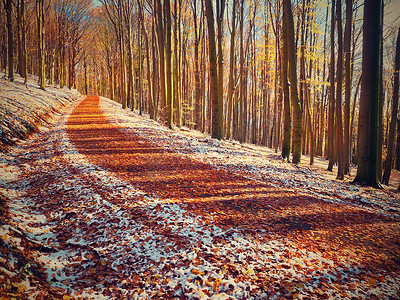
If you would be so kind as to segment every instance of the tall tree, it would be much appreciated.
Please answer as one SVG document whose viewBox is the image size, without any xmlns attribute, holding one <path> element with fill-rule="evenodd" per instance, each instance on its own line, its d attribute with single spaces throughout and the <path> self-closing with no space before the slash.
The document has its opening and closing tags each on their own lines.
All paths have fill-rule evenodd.
<svg viewBox="0 0 400 300">
<path fill-rule="evenodd" d="M 337 87 L 336 92 L 336 116 L 335 147 L 335 151 L 337 154 L 338 168 L 337 179 L 344 179 L 344 160 L 343 137 L 343 132 L 342 109 L 342 96 L 343 60 L 343 42 L 342 15 L 342 9 L 341 0 L 337 0 L 336 5 L 337 30 L 338 34 L 337 64 L 336 79 L 336 83 Z"/>
<path fill-rule="evenodd" d="M 246 142 L 246 137 L 248 120 L 247 115 L 247 100 L 245 86 L 246 88 L 245 65 L 245 61 L 244 38 L 244 0 L 240 0 L 240 37 L 239 45 L 240 43 L 239 50 L 239 69 L 240 67 L 239 76 L 239 92 L 240 98 L 236 100 L 238 100 L 238 104 L 240 108 L 238 114 L 240 117 L 238 132 L 238 137 L 241 142 Z"/>
<path fill-rule="evenodd" d="M 162 7 L 160 0 L 155 0 L 154 7 L 155 20 L 156 26 L 158 43 L 159 73 L 160 88 L 161 98 L 161 108 L 163 112 L 166 104 L 166 73 L 165 64 L 166 66 L 165 59 L 165 40 L 164 27 Z M 165 117 L 164 113 L 161 117 Z"/>
<path fill-rule="evenodd" d="M 283 0 L 283 9 L 285 18 L 284 20 L 287 31 L 287 40 L 288 62 L 288 71 L 290 84 L 290 88 L 291 100 L 293 108 L 293 129 L 292 133 L 293 139 L 293 147 L 292 151 L 293 155 L 293 163 L 297 164 L 301 162 L 302 142 L 302 110 L 299 99 L 297 83 L 296 58 L 295 36 L 294 27 L 293 15 L 292 10 L 292 5 L 290 0 Z"/>
<path fill-rule="evenodd" d="M 134 8 L 134 0 L 125 0 L 121 2 L 121 11 L 123 18 L 123 25 L 124 23 L 123 29 L 126 29 L 125 34 L 127 39 L 126 43 L 127 49 L 127 59 L 128 63 L 127 70 L 127 100 L 126 98 L 127 105 L 130 105 L 132 110 L 134 110 L 136 106 L 135 88 L 134 85 L 135 80 L 133 71 L 134 67 L 133 62 L 133 32 L 132 32 Z"/>
<path fill-rule="evenodd" d="M 206 14 L 208 30 L 209 48 L 210 79 L 210 97 L 212 109 L 212 137 L 214 138 L 221 139 L 223 127 L 222 122 L 223 118 L 222 111 L 219 100 L 218 81 L 217 61 L 216 50 L 216 44 L 214 24 L 214 16 L 212 4 L 212 0 L 205 0 L 206 8 Z"/>
<path fill-rule="evenodd" d="M 13 30 L 12 21 L 13 9 L 12 0 L 4 0 L 4 4 L 6 11 L 7 24 L 8 42 L 7 52 L 8 56 L 8 79 L 12 82 L 15 80 L 14 63 L 13 64 L 14 58 L 14 51 Z"/>
<path fill-rule="evenodd" d="M 393 160 L 394 145 L 396 138 L 395 136 L 396 132 L 398 108 L 399 96 L 399 83 L 400 61 L 400 28 L 399 30 L 396 45 L 395 60 L 393 81 L 392 110 L 389 134 L 387 150 L 387 154 L 385 164 L 383 178 L 383 183 L 387 185 L 389 182 L 390 177 L 392 168 Z M 397 137 L 398 140 L 400 137 Z"/>
<path fill-rule="evenodd" d="M 344 154 L 344 173 L 347 174 L 350 172 L 350 151 L 351 147 L 350 134 L 350 106 L 352 83 L 351 85 L 352 79 L 351 52 L 351 42 L 352 26 L 353 4 L 353 0 L 346 0 L 346 19 L 344 37 L 344 48 L 345 62 L 344 66 L 345 76 L 345 93 L 344 116 L 344 134 L 343 138 L 344 148 L 343 146 Z"/>
<path fill-rule="evenodd" d="M 356 178 L 353 181 L 374 187 L 381 188 L 377 173 L 379 124 L 380 80 L 381 75 L 380 70 L 381 61 L 380 59 L 382 15 L 382 9 L 383 5 L 382 0 L 365 0 L 364 6 L 363 27 L 363 43 L 362 58 L 363 56 L 362 71 L 361 94 L 360 100 L 358 133 L 359 137 L 358 154 L 358 165 Z"/>
<path fill-rule="evenodd" d="M 281 71 L 282 73 L 281 78 L 283 94 L 284 112 L 283 140 L 282 141 L 282 154 L 283 159 L 290 161 L 290 153 L 292 141 L 292 124 L 291 107 L 289 87 L 288 80 L 288 44 L 287 46 L 288 36 L 286 17 L 286 10 L 283 10 L 283 20 L 286 20 L 283 22 L 282 31 L 283 41 L 282 48 Z"/>
<path fill-rule="evenodd" d="M 150 60 L 150 44 L 147 30 L 144 21 L 144 10 L 142 0 L 137 0 L 138 5 L 138 9 L 140 21 L 140 25 L 144 39 L 145 39 L 146 49 L 147 72 L 148 90 L 148 95 L 149 109 L 150 117 L 155 120 L 156 116 L 156 110 L 154 102 L 153 93 L 152 89 L 153 90 L 151 81 Z"/>
<path fill-rule="evenodd" d="M 328 165 L 328 170 L 332 171 L 336 159 L 334 146 L 335 126 L 335 86 L 334 82 L 335 78 L 335 32 L 335 0 L 332 0 L 331 7 L 331 25 L 330 44 L 331 52 L 329 72 L 329 99 L 328 122 L 328 140 L 327 138 L 328 147 L 327 149 L 329 162 Z"/>
<path fill-rule="evenodd" d="M 194 128 L 199 130 L 200 126 L 200 117 L 201 109 L 200 100 L 201 102 L 200 96 L 201 90 L 200 81 L 199 58 L 199 35 L 201 31 L 198 28 L 197 5 L 198 0 L 192 0 L 191 4 L 192 4 L 193 17 L 194 31 L 194 69 L 195 87 L 194 120 Z"/>
<path fill-rule="evenodd" d="M 181 31 L 180 25 L 180 19 L 182 7 L 180 2 L 179 9 L 178 8 L 178 0 L 174 0 L 174 5 L 174 45 L 173 82 L 173 102 L 177 109 L 176 116 L 177 116 L 176 121 L 178 127 L 182 127 L 182 123 L 181 116 L 182 118 L 181 103 L 181 92 L 180 94 L 181 88 L 180 75 L 181 71 L 180 56 L 180 43 L 179 39 Z"/>
<path fill-rule="evenodd" d="M 24 77 L 24 83 L 26 86 L 28 77 L 27 64 L 27 58 L 26 35 L 26 25 L 25 0 L 18 0 L 17 3 L 17 17 L 18 29 L 18 39 L 19 49 L 18 53 L 19 67 L 19 72 L 22 77 Z"/>
<path fill-rule="evenodd" d="M 166 94 L 167 116 L 167 126 L 172 129 L 173 121 L 173 117 L 174 105 L 173 98 L 172 75 L 172 32 L 171 11 L 170 0 L 164 0 L 164 17 L 165 25 L 166 41 L 165 45 L 166 77 Z"/>
<path fill-rule="evenodd" d="M 45 44 L 44 33 L 45 29 L 44 22 L 44 0 L 36 0 L 36 8 L 38 31 L 38 50 L 39 72 L 39 87 L 44 90 L 45 88 Z"/>
<path fill-rule="evenodd" d="M 226 129 L 225 133 L 227 138 L 231 138 L 231 131 L 232 119 L 233 107 L 234 85 L 235 60 L 235 49 L 236 27 L 236 1 L 233 1 L 232 6 L 232 17 L 231 28 L 230 51 L 230 58 L 229 71 L 228 94 L 227 119 Z"/>
<path fill-rule="evenodd" d="M 223 64 L 224 60 L 223 55 L 224 57 L 223 49 L 222 44 L 223 46 L 223 23 L 225 4 L 225 0 L 216 0 L 216 9 L 217 29 L 217 33 L 218 55 L 218 97 L 217 110 L 219 122 L 220 131 L 221 139 L 223 135 L 223 102 L 224 88 L 223 81 L 224 83 L 223 76 L 224 71 Z"/>
</svg>

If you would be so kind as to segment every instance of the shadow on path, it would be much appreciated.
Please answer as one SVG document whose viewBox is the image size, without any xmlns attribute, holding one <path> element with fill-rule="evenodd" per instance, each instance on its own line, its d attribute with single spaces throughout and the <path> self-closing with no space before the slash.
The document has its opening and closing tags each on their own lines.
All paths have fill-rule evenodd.
<svg viewBox="0 0 400 300">
<path fill-rule="evenodd" d="M 137 134 L 128 134 L 123 129 L 123 124 L 111 123 L 99 108 L 99 97 L 89 96 L 74 109 L 67 123 L 67 130 L 70 140 L 79 152 L 85 155 L 90 162 L 113 173 L 132 184 L 149 195 L 168 201 L 176 201 L 195 214 L 201 214 L 206 218 L 212 218 L 220 226 L 238 228 L 250 234 L 256 232 L 284 236 L 325 253 L 327 257 L 335 260 L 339 257 L 353 258 L 373 267 L 398 270 L 400 265 L 400 227 L 397 219 L 348 206 L 330 203 L 319 199 L 306 196 L 300 196 L 285 188 L 276 188 L 265 182 L 258 182 L 221 170 L 217 170 L 211 165 L 196 161 L 185 155 L 176 153 L 145 139 Z"/>
</svg>

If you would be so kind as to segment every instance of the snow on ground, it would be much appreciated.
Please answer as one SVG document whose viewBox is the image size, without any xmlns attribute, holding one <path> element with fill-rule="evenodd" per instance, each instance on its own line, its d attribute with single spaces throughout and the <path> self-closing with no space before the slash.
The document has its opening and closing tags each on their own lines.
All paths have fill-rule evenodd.
<svg viewBox="0 0 400 300">
<path fill-rule="evenodd" d="M 72 296 L 99 299 L 119 298 L 123 295 L 133 299 L 144 299 L 151 297 L 165 298 L 171 290 L 194 299 L 263 298 L 276 299 L 288 292 L 294 297 L 302 299 L 311 295 L 338 298 L 395 296 L 400 293 L 398 277 L 388 278 L 373 289 L 369 278 L 358 277 L 363 273 L 362 264 L 355 265 L 345 261 L 334 262 L 318 252 L 299 248 L 295 242 L 284 238 L 271 236 L 263 232 L 258 235 L 248 236 L 236 229 L 227 229 L 213 223 L 213 218 L 191 214 L 182 205 L 148 196 L 131 184 L 89 162 L 83 154 L 77 152 L 66 131 L 66 123 L 68 116 L 79 102 L 60 110 L 59 116 L 42 127 L 28 140 L 20 143 L 2 157 L 4 161 L 1 169 L 0 194 L 7 197 L 13 226 L 24 232 L 29 238 L 53 250 L 46 252 L 35 251 L 34 258 L 45 266 L 49 284 Z M 120 105 L 102 97 L 100 103 L 104 114 L 128 133 L 140 134 L 144 138 L 196 160 L 212 164 L 218 168 L 240 173 L 254 181 L 268 179 L 273 185 L 281 186 L 331 202 L 345 203 L 369 210 L 400 212 L 398 195 L 390 192 L 370 190 L 337 181 L 310 170 L 303 165 L 298 168 L 283 162 L 274 153 L 263 147 L 243 145 L 230 141 L 217 141 L 204 134 L 193 131 L 169 130 L 150 120 L 120 109 Z M 4 243 L 21 247 L 17 239 L 9 240 L 10 224 L 0 228 Z M 50 177 L 52 181 L 32 192 L 32 187 L 42 180 L 41 175 Z M 47 203 L 37 203 L 37 199 L 45 199 Z M 130 288 L 140 281 L 140 288 Z"/>
<path fill-rule="evenodd" d="M 400 216 L 400 194 L 391 189 L 381 190 L 370 188 L 361 188 L 350 183 L 349 176 L 346 181 L 335 180 L 336 173 L 324 170 L 328 163 L 320 158 L 315 158 L 317 167 L 308 165 L 304 162 L 299 166 L 284 162 L 278 154 L 266 147 L 249 144 L 241 144 L 235 141 L 220 141 L 213 139 L 208 135 L 192 130 L 171 130 L 146 117 L 141 117 L 130 111 L 121 111 L 119 104 L 102 97 L 101 107 L 106 114 L 111 114 L 116 122 L 125 123 L 129 129 L 138 134 L 142 134 L 144 138 L 152 140 L 156 143 L 160 143 L 181 153 L 192 153 L 194 159 L 212 164 L 217 168 L 222 168 L 234 172 L 244 173 L 254 180 L 263 180 L 267 178 L 270 183 L 278 187 L 286 187 L 292 189 L 298 193 L 315 196 L 323 200 L 353 205 L 365 208 L 370 206 L 383 212 L 389 211 Z"/>
<path fill-rule="evenodd" d="M 11 83 L 4 78 L 4 73 L 0 72 L 0 149 L 4 149 L 5 145 L 14 143 L 19 138 L 25 138 L 31 131 L 35 130 L 37 126 L 41 126 L 45 121 L 47 115 L 54 113 L 61 107 L 81 96 L 76 90 L 70 90 L 66 88 L 61 89 L 56 87 L 46 87 L 46 90 L 41 90 L 35 82 L 35 78 L 31 75 L 26 86 L 23 83 L 25 80 L 18 75 L 15 76 L 15 82 Z"/>
</svg>

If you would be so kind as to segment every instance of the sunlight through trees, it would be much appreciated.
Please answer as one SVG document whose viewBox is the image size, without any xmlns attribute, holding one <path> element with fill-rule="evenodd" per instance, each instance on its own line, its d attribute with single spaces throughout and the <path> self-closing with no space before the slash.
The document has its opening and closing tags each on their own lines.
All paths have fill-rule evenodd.
<svg viewBox="0 0 400 300">
<path fill-rule="evenodd" d="M 305 154 L 312 165 L 314 156 L 326 156 L 328 170 L 337 169 L 337 179 L 343 179 L 364 162 L 363 144 L 376 144 L 377 158 L 373 163 L 377 169 L 378 183 L 386 171 L 384 181 L 388 184 L 391 167 L 400 168 L 400 154 L 396 136 L 395 92 L 394 59 L 396 34 L 399 24 L 393 1 L 385 1 L 381 23 L 382 39 L 379 78 L 379 97 L 378 134 L 363 139 L 363 105 L 366 83 L 362 81 L 361 74 L 368 61 L 362 51 L 366 31 L 363 13 L 365 6 L 362 0 L 319 0 L 285 1 L 258 0 L 246 1 L 206 0 L 102 0 L 98 1 L 56 0 L 2 0 L 0 8 L 0 43 L 1 67 L 10 81 L 14 80 L 14 71 L 26 79 L 28 73 L 36 75 L 42 89 L 54 85 L 76 88 L 83 93 L 106 96 L 139 113 L 148 113 L 150 117 L 171 128 L 186 127 L 208 133 L 219 139 L 234 139 L 244 143 L 263 145 L 272 148 L 284 158 L 298 165 Z M 359 174 L 357 181 L 371 184 L 370 180 L 361 180 Z"/>
</svg>

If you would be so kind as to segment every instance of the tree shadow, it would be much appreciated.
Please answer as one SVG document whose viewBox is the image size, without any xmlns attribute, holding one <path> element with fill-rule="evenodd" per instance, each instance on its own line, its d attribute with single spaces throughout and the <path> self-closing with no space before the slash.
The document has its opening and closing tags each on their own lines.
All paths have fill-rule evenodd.
<svg viewBox="0 0 400 300">
<path fill-rule="evenodd" d="M 384 215 L 347 205 L 331 203 L 315 197 L 296 194 L 288 189 L 275 187 L 268 182 L 253 181 L 225 170 L 218 170 L 211 165 L 196 161 L 185 155 L 175 153 L 141 137 L 137 134 L 128 134 L 105 117 L 98 107 L 98 101 L 88 98 L 76 107 L 67 123 L 67 131 L 71 141 L 79 152 L 85 155 L 90 162 L 117 175 L 146 193 L 162 200 L 173 200 L 178 202 L 195 215 L 200 213 L 206 218 L 212 218 L 221 227 L 234 228 L 252 235 L 263 232 L 302 242 L 326 253 L 332 251 L 331 257 L 349 255 L 368 262 L 372 265 L 400 270 L 400 224 L 397 216 Z"/>
</svg>

